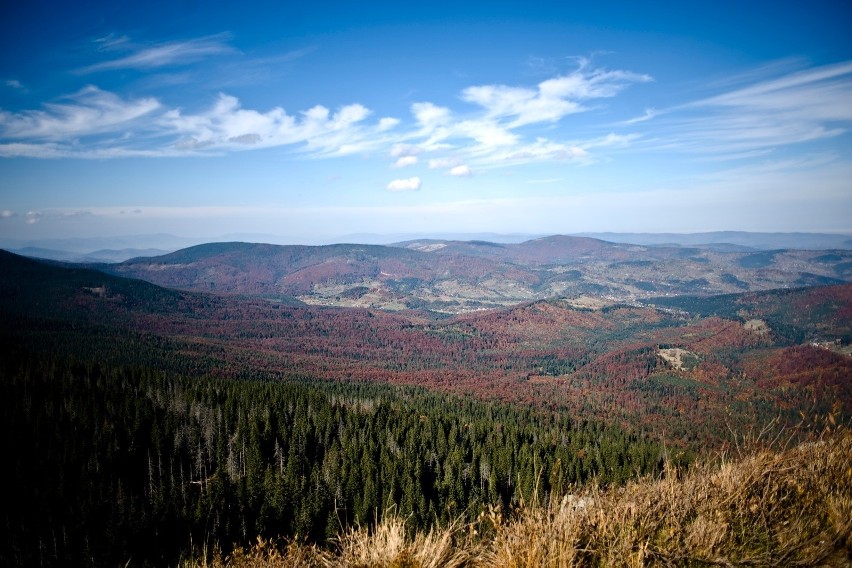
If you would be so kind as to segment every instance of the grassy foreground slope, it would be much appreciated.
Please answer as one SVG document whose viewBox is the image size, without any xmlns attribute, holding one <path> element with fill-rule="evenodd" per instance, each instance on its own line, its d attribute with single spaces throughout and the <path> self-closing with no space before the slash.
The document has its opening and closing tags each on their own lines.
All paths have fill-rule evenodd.
<svg viewBox="0 0 852 568">
<path fill-rule="evenodd" d="M 196 558 L 182 563 L 187 568 L 214 566 L 409 566 L 413 567 L 470 566 L 849 566 L 852 560 L 852 432 L 842 428 L 819 439 L 779 452 L 759 450 L 733 460 L 693 467 L 686 474 L 670 468 L 662 478 L 639 481 L 606 489 L 591 487 L 544 504 L 533 503 L 519 508 L 508 519 L 496 514 L 482 515 L 476 523 L 408 534 L 403 518 L 388 516 L 374 529 L 354 529 L 340 536 L 338 550 L 329 552 L 290 541 L 279 545 L 261 540 L 253 547 L 231 555 Z"/>
</svg>

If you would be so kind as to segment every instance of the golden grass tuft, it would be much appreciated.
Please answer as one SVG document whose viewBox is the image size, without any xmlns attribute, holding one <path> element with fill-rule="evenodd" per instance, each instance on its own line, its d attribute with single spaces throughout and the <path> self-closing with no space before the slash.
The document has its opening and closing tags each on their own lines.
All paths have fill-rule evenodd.
<svg viewBox="0 0 852 568">
<path fill-rule="evenodd" d="M 458 539 L 463 538 L 462 532 L 457 524 L 447 528 L 431 528 L 428 533 L 419 532 L 411 539 L 407 539 L 404 521 L 397 516 L 388 516 L 371 531 L 360 529 L 349 530 L 340 540 L 340 553 L 334 564 L 340 566 L 366 567 L 383 566 L 398 568 L 452 568 L 470 565 L 473 558 L 473 546 L 459 546 Z"/>
<path fill-rule="evenodd" d="M 335 566 L 384 567 L 493 566 L 498 567 L 585 566 L 852 566 L 852 433 L 844 430 L 781 452 L 761 450 L 733 461 L 693 466 L 686 474 L 669 469 L 663 478 L 636 481 L 620 488 L 590 488 L 543 505 L 524 507 L 507 521 L 495 514 L 483 515 L 477 526 L 490 525 L 483 536 L 475 536 L 474 525 L 439 528 L 407 537 L 403 520 L 390 514 L 371 530 L 360 528 L 344 533 L 335 552 L 292 542 L 278 548 L 263 540 L 253 547 L 212 563 L 201 562 L 193 566 Z"/>
<path fill-rule="evenodd" d="M 213 551 L 212 555 L 205 554 L 199 557 L 182 562 L 179 568 L 287 568 L 320 567 L 330 566 L 330 555 L 326 552 L 319 549 L 314 545 L 308 545 L 292 541 L 284 541 L 276 542 L 258 537 L 257 542 L 252 546 L 244 549 L 238 548 L 230 555 L 224 556 L 217 550 Z"/>
</svg>

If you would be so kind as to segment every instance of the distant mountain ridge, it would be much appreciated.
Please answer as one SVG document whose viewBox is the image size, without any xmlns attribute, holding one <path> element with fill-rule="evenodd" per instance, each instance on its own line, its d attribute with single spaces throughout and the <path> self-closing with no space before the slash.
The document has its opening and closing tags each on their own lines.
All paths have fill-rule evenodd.
<svg viewBox="0 0 852 568">
<path fill-rule="evenodd" d="M 730 245 L 760 250 L 785 249 L 815 250 L 828 249 L 852 249 L 852 235 L 846 234 L 814 233 L 767 233 L 736 231 L 714 231 L 695 233 L 638 233 L 592 232 L 578 234 L 578 236 L 586 236 L 616 242 L 646 245 L 706 246 L 711 245 Z"/>
<path fill-rule="evenodd" d="M 141 251 L 138 256 L 151 256 L 146 249 L 168 252 L 210 242 L 243 242 L 315 246 L 339 243 L 386 245 L 415 241 L 468 242 L 478 241 L 499 244 L 515 244 L 546 237 L 547 235 L 483 233 L 391 234 L 362 234 L 342 235 L 336 238 L 303 238 L 280 235 L 247 233 L 222 235 L 214 237 L 185 237 L 167 234 L 130 235 L 110 237 L 32 239 L 26 240 L 0 237 L 0 248 L 36 257 L 56 260 L 84 262 L 93 260 L 115 262 L 126 260 L 128 256 L 98 254 L 104 251 L 122 251 L 135 248 Z M 787 249 L 852 249 L 852 234 L 806 233 L 776 233 L 733 231 L 717 231 L 696 233 L 647 233 L 601 232 L 568 233 L 569 236 L 587 237 L 617 243 L 656 246 L 662 245 L 686 247 L 697 246 L 731 251 Z"/>
<path fill-rule="evenodd" d="M 140 249 L 129 248 L 123 249 L 103 249 L 85 253 L 80 253 L 34 247 L 25 247 L 17 249 L 8 249 L 13 253 L 28 257 L 50 260 L 79 263 L 103 263 L 122 262 L 132 258 L 146 256 L 158 256 L 166 254 L 171 251 L 156 248 Z"/>
<path fill-rule="evenodd" d="M 262 297 L 279 300 L 296 300 L 309 304 L 390 309 L 427 309 L 440 312 L 456 313 L 548 298 L 593 295 L 632 301 L 667 295 L 706 295 L 852 282 L 852 250 L 817 251 L 788 249 L 760 251 L 720 247 L 651 246 L 610 242 L 586 237 L 558 235 L 516 243 L 423 239 L 387 245 L 340 244 L 316 246 L 229 242 L 198 245 L 156 257 L 142 257 L 96 267 L 113 274 L 138 278 L 163 286 L 191 290 Z"/>
</svg>

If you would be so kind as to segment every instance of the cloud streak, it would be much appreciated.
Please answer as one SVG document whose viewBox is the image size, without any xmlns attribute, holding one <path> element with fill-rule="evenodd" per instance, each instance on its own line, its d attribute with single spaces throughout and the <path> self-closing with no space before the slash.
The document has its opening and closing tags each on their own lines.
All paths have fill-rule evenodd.
<svg viewBox="0 0 852 568">
<path fill-rule="evenodd" d="M 842 62 L 767 78 L 674 108 L 662 113 L 657 130 L 659 143 L 670 149 L 734 157 L 759 153 L 797 144 L 835 137 L 848 133 L 852 125 L 852 62 Z M 656 118 L 648 116 L 650 122 L 657 122 Z"/>
<path fill-rule="evenodd" d="M 26 93 L 27 89 L 19 80 L 15 79 L 8 79 L 4 81 L 5 86 L 21 93 Z"/>
<path fill-rule="evenodd" d="M 34 145 L 30 142 L 44 140 L 56 142 L 82 137 L 115 132 L 130 128 L 144 117 L 149 116 L 161 107 L 160 103 L 154 98 L 123 99 L 114 94 L 103 91 L 93 86 L 88 86 L 58 102 L 44 105 L 44 110 L 36 110 L 14 113 L 0 110 L 0 139 L 27 140 L 15 146 L 22 148 Z"/>
<path fill-rule="evenodd" d="M 165 42 L 135 49 L 131 54 L 118 58 L 101 62 L 78 69 L 76 72 L 83 75 L 100 72 L 125 69 L 148 70 L 167 66 L 180 65 L 196 62 L 207 57 L 236 51 L 228 43 L 231 34 L 218 34 L 216 35 L 181 41 Z M 126 37 L 116 38 L 108 35 L 108 39 L 98 40 L 103 48 L 112 50 L 121 48 L 129 43 Z"/>
</svg>

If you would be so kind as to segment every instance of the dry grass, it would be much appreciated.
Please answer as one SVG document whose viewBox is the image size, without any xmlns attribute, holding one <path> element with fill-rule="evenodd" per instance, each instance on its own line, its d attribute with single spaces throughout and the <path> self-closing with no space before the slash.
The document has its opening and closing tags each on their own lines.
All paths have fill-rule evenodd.
<svg viewBox="0 0 852 568">
<path fill-rule="evenodd" d="M 353 529 L 342 536 L 336 551 L 322 551 L 314 547 L 290 543 L 276 548 L 262 540 L 253 548 L 213 562 L 199 561 L 191 566 L 383 566 L 406 567 L 467 566 L 529 567 L 551 566 L 852 566 L 852 433 L 844 430 L 782 452 L 758 451 L 738 460 L 693 467 L 685 474 L 669 470 L 663 479 L 637 481 L 620 488 L 588 490 L 541 506 L 526 507 L 508 521 L 492 513 L 479 521 L 490 525 L 482 538 L 474 536 L 474 527 L 454 526 L 407 538 L 403 520 L 390 516 L 372 530 Z"/>
<path fill-rule="evenodd" d="M 316 546 L 302 544 L 290 541 L 278 543 L 258 538 L 256 544 L 246 549 L 237 549 L 231 556 L 224 556 L 218 551 L 214 551 L 210 557 L 206 554 L 180 563 L 180 568 L 283 568 L 322 567 L 329 566 L 330 556 L 327 552 L 319 550 Z"/>
<path fill-rule="evenodd" d="M 849 432 L 779 453 L 765 451 L 721 466 L 697 466 L 681 477 L 671 470 L 663 480 L 636 482 L 619 489 L 586 492 L 582 506 L 572 505 L 569 500 L 524 512 L 520 518 L 501 528 L 483 559 L 492 566 L 555 566 L 586 565 L 619 566 L 691 565 L 700 566 L 849 566 L 852 559 L 852 438 Z"/>
<path fill-rule="evenodd" d="M 457 525 L 442 529 L 434 528 L 427 533 L 417 533 L 412 540 L 407 539 L 403 520 L 398 517 L 390 517 L 380 523 L 372 532 L 361 529 L 350 530 L 340 539 L 340 554 L 332 563 L 337 566 L 372 567 L 377 566 L 423 568 L 452 568 L 471 565 L 475 555 L 473 547 L 460 544 L 466 537 Z"/>
</svg>

